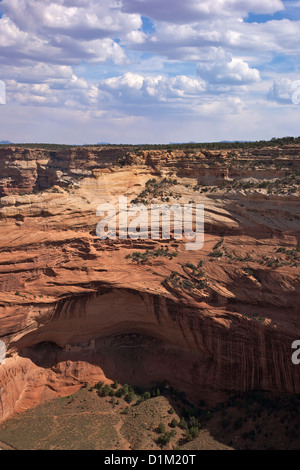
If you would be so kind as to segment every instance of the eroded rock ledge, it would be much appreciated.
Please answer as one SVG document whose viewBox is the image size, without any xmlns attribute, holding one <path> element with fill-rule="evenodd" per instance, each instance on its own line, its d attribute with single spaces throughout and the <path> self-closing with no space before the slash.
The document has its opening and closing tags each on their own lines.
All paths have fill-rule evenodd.
<svg viewBox="0 0 300 470">
<path fill-rule="evenodd" d="M 299 369 L 291 361 L 291 343 L 300 337 L 299 310 L 299 197 L 298 182 L 299 149 L 291 146 L 286 148 L 236 151 L 234 156 L 228 152 L 148 152 L 131 153 L 124 149 L 73 149 L 45 155 L 42 150 L 8 148 L 0 150 L 1 181 L 0 218 L 0 337 L 8 347 L 6 363 L 0 366 L 0 421 L 53 396 L 68 394 L 87 381 L 93 384 L 102 379 L 146 385 L 166 380 L 195 399 L 218 400 L 227 393 L 257 389 L 281 392 L 300 393 Z M 131 240 L 99 241 L 95 232 L 97 222 L 96 209 L 102 201 L 116 203 L 119 196 L 126 194 L 129 200 L 142 199 L 144 203 L 159 202 L 197 202 L 205 204 L 205 244 L 201 251 L 187 252 L 183 242 L 172 240 Z M 177 256 L 147 256 L 146 251 L 155 252 L 161 247 Z M 136 252 L 143 254 L 143 262 L 138 263 L 131 255 Z"/>
</svg>

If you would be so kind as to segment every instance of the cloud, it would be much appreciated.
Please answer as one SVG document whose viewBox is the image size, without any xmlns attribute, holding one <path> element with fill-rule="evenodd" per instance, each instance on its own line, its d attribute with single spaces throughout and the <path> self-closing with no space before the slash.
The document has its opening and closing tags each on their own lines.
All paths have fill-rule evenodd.
<svg viewBox="0 0 300 470">
<path fill-rule="evenodd" d="M 208 139 L 221 133 L 223 139 L 238 138 L 236 128 L 244 140 L 251 126 L 251 138 L 256 134 L 264 138 L 263 129 L 271 129 L 271 137 L 276 134 L 270 123 L 276 120 L 277 133 L 281 134 L 280 120 L 273 112 L 275 108 L 283 112 L 281 104 L 290 104 L 295 91 L 291 76 L 297 79 L 300 26 L 294 11 L 299 2 L 283 2 L 278 0 L 186 0 L 182 2 L 167 0 L 3 0 L 0 4 L 3 15 L 0 19 L 0 77 L 7 85 L 7 105 L 1 106 L 0 121 L 1 129 L 11 132 L 6 119 L 10 116 L 9 126 L 16 122 L 16 135 L 41 136 L 64 136 L 63 127 L 68 128 L 68 139 L 72 142 L 72 125 L 76 130 L 74 139 L 82 131 L 82 141 L 88 141 L 93 131 L 96 136 L 99 127 L 107 130 L 107 136 L 97 136 L 96 141 L 135 139 L 135 129 L 131 130 L 131 126 L 138 128 L 140 139 L 161 141 L 168 138 L 173 141 L 184 140 Z M 245 19 L 250 12 L 266 15 L 262 21 L 248 23 Z M 281 10 L 286 19 L 273 20 L 271 14 Z M 289 105 L 288 110 L 296 115 L 300 108 Z M 203 133 L 198 135 L 199 122 Z M 2 138 L 15 139 L 9 135 Z M 286 79 L 286 70 L 291 73 Z M 62 115 L 68 118 L 64 123 Z"/>
<path fill-rule="evenodd" d="M 0 56 L 3 62 L 21 63 L 29 60 L 37 62 L 48 62 L 66 64 L 80 63 L 83 59 L 89 62 L 102 62 L 110 60 L 117 64 L 126 63 L 126 54 L 115 38 L 122 37 L 131 42 L 141 42 L 141 34 L 138 29 L 143 25 L 140 15 L 123 13 L 112 5 L 106 7 L 104 2 L 80 2 L 64 0 L 49 1 L 33 0 L 2 0 L 1 9 L 5 12 L 0 21 Z"/>
<path fill-rule="evenodd" d="M 79 108 L 90 107 L 97 103 L 98 89 L 94 84 L 90 83 L 82 77 L 78 77 L 70 66 L 51 66 L 44 64 L 38 64 L 33 67 L 13 67 L 14 79 L 8 78 L 6 80 L 9 102 L 16 102 L 22 105 L 31 105 L 53 107 L 68 107 Z M 3 67 L 2 74 L 9 76 L 10 75 L 7 67 Z"/>
<path fill-rule="evenodd" d="M 274 101 L 282 105 L 286 104 L 291 105 L 300 103 L 300 80 L 291 80 L 288 78 L 284 78 L 279 80 L 274 81 L 272 86 L 269 90 L 267 97 L 269 100 Z"/>
<path fill-rule="evenodd" d="M 225 50 L 213 48 L 209 61 L 205 62 L 199 63 L 197 67 L 197 72 L 201 78 L 202 78 L 212 85 L 247 85 L 252 83 L 256 83 L 260 81 L 260 75 L 259 71 L 255 69 L 251 69 L 247 63 L 241 59 L 232 58 L 230 54 L 226 53 Z"/>
<path fill-rule="evenodd" d="M 17 26 L 12 23 L 10 19 L 3 17 L 0 21 L 0 57 L 2 57 L 2 63 L 8 63 L 13 65 L 20 64 L 25 64 L 29 62 L 41 62 L 61 64 L 74 64 L 79 63 L 83 60 L 93 63 L 102 62 L 109 60 L 117 64 L 127 63 L 126 55 L 122 47 L 111 38 L 98 39 L 89 41 L 81 41 L 70 38 L 66 36 L 55 36 L 50 39 L 45 39 L 32 34 L 20 31 Z"/>
<path fill-rule="evenodd" d="M 286 19 L 269 21 L 265 23 L 249 23 L 230 18 L 221 19 L 217 17 L 209 21 L 201 21 L 177 25 L 173 23 L 162 22 L 157 24 L 155 33 L 151 35 L 144 44 L 131 47 L 137 50 L 145 50 L 172 60 L 190 60 L 197 61 L 207 54 L 208 50 L 212 47 L 222 48 L 230 51 L 232 55 L 249 56 L 253 61 L 260 60 L 268 61 L 277 54 L 283 54 L 287 56 L 298 53 L 299 49 L 298 38 L 300 34 L 300 21 L 293 21 Z"/>
<path fill-rule="evenodd" d="M 97 39 L 105 37 L 109 37 L 113 34 L 123 33 L 126 34 L 131 31 L 140 29 L 142 25 L 142 20 L 139 14 L 135 13 L 124 13 L 118 7 L 120 2 L 112 1 L 108 2 L 92 0 L 88 1 L 52 0 L 13 0 L 2 0 L 2 7 L 7 15 L 11 18 L 20 29 L 27 31 L 38 33 L 45 36 L 58 33 L 63 34 L 79 39 Z"/>
<path fill-rule="evenodd" d="M 0 51 L 4 52 L 6 51 L 10 51 L 12 47 L 18 46 L 20 44 L 29 43 L 30 39 L 28 33 L 21 31 L 13 21 L 9 17 L 5 16 L 0 19 Z"/>
<path fill-rule="evenodd" d="M 54 79 L 55 80 L 67 80 L 72 78 L 74 72 L 71 66 L 63 65 L 56 65 L 44 63 L 36 63 L 38 64 L 24 66 L 10 65 L 3 65 L 1 68 L 1 77 L 9 79 L 13 77 L 17 82 L 22 83 L 42 83 L 45 81 Z"/>
<path fill-rule="evenodd" d="M 182 24 L 188 22 L 194 22 L 200 20 L 219 17 L 245 16 L 250 12 L 261 14 L 271 14 L 284 9 L 284 5 L 282 1 L 278 0 L 246 0 L 213 0 L 187 0 L 180 2 L 175 2 L 172 0 L 141 0 L 123 0 L 122 5 L 123 12 L 137 12 L 152 19 L 160 21 L 171 22 Z"/>
<path fill-rule="evenodd" d="M 111 61 L 118 65 L 129 64 L 128 54 L 133 50 L 155 54 L 172 60 L 201 61 L 209 48 L 218 47 L 230 50 L 235 55 L 244 55 L 247 50 L 250 55 L 267 53 L 297 53 L 300 30 L 300 22 L 285 20 L 268 22 L 263 24 L 242 22 L 240 18 L 250 11 L 260 13 L 272 13 L 283 8 L 281 0 L 269 0 L 262 2 L 255 0 L 217 0 L 213 2 L 206 0 L 188 0 L 184 2 L 150 0 L 118 0 L 107 2 L 96 0 L 2 0 L 1 5 L 5 15 L 0 20 L 0 56 L 3 63 L 44 62 L 66 65 L 78 64 L 82 61 L 89 63 L 101 63 Z M 142 29 L 143 21 L 141 15 L 151 14 L 155 19 L 155 27 L 151 33 L 145 33 Z"/>
<path fill-rule="evenodd" d="M 120 103 L 135 104 L 137 111 L 139 106 L 147 104 L 153 105 L 155 103 L 166 104 L 174 102 L 177 106 L 181 103 L 186 103 L 191 99 L 199 97 L 205 90 L 205 86 L 204 82 L 197 79 L 181 75 L 169 78 L 162 75 L 152 76 L 143 76 L 139 74 L 125 73 L 124 75 L 107 79 L 103 81 L 99 84 L 99 90 L 103 92 L 108 93 L 115 102 Z"/>
</svg>

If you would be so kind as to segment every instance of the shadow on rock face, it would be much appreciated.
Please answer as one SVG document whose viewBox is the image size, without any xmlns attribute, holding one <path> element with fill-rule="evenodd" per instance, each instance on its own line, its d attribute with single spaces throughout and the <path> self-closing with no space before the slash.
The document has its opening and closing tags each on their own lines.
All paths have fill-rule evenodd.
<svg viewBox="0 0 300 470">
<path fill-rule="evenodd" d="M 62 352 L 64 350 L 53 342 L 41 342 L 31 347 L 25 348 L 18 353 L 20 357 L 28 358 L 37 366 L 45 369 L 50 368 L 58 362 L 59 356 Z"/>
<path fill-rule="evenodd" d="M 107 379 L 142 387 L 153 386 L 162 382 L 167 382 L 174 387 L 185 392 L 192 398 L 197 399 L 207 396 L 204 386 L 202 396 L 196 384 L 199 372 L 199 352 L 179 348 L 165 344 L 155 338 L 143 336 L 136 334 L 128 334 L 95 339 L 84 343 L 70 344 L 62 348 L 51 342 L 43 342 L 24 349 L 18 354 L 22 357 L 29 358 L 38 368 L 49 369 L 57 373 L 62 368 L 62 364 L 81 364 L 81 377 L 83 377 L 85 366 L 87 374 L 85 381 L 89 382 L 90 366 L 99 370 L 99 375 L 104 375 Z M 203 361 L 208 358 L 202 357 Z"/>
</svg>

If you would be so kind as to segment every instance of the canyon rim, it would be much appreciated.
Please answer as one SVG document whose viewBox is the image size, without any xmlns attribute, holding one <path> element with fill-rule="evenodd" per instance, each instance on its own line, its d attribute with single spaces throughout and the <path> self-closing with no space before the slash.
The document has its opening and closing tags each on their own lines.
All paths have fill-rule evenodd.
<svg viewBox="0 0 300 470">
<path fill-rule="evenodd" d="M 295 144 L 231 150 L 186 149 L 182 148 L 151 150 L 127 147 L 78 147 L 54 150 L 16 146 L 0 147 L 1 176 L 0 181 L 0 320 L 1 340 L 5 343 L 6 360 L 0 367 L 0 419 L 4 420 L 56 396 L 69 395 L 87 382 L 93 385 L 100 380 L 146 386 L 165 381 L 191 398 L 216 403 L 229 393 L 241 393 L 253 390 L 295 394 L 300 394 L 299 367 L 292 362 L 292 343 L 300 337 L 299 312 L 299 211 L 299 146 Z M 183 239 L 128 239 L 100 240 L 96 233 L 98 205 L 109 202 L 115 205 L 122 194 L 135 203 L 204 203 L 205 240 L 202 250 L 186 251 Z"/>
</svg>

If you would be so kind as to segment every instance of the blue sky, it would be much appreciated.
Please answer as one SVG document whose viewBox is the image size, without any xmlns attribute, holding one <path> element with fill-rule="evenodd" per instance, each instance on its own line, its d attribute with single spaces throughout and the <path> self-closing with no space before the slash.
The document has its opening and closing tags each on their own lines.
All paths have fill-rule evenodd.
<svg viewBox="0 0 300 470">
<path fill-rule="evenodd" d="M 25 0 L 0 0 L 0 78 L 6 85 L 6 104 L 0 106 L 0 140 L 10 140 L 16 142 L 53 142 L 74 144 L 95 143 L 103 141 L 114 143 L 164 143 L 180 141 L 256 140 L 288 135 L 299 136 L 300 105 L 292 98 L 300 87 L 299 39 L 300 35 L 300 1 L 262 0 L 163 0 Z"/>
</svg>

